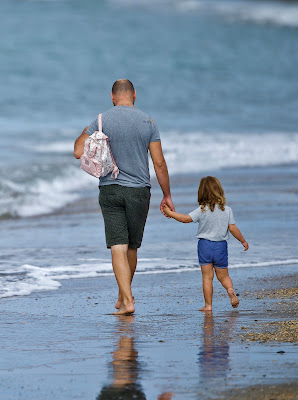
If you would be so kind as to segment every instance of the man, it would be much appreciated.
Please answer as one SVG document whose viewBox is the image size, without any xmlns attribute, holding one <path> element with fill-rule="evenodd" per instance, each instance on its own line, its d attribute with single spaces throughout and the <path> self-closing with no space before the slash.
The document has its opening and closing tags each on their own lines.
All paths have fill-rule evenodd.
<svg viewBox="0 0 298 400">
<path fill-rule="evenodd" d="M 162 150 L 159 133 L 156 123 L 147 115 L 133 106 L 136 99 L 136 92 L 131 82 L 125 78 L 115 82 L 112 88 L 111 97 L 114 107 L 102 114 L 102 120 L 103 132 L 108 136 L 112 153 L 120 172 L 116 180 L 111 179 L 111 173 L 104 177 L 100 178 L 99 183 L 100 192 L 99 201 L 104 219 L 107 247 L 111 248 L 113 269 L 119 288 L 119 297 L 115 307 L 119 310 L 114 314 L 132 314 L 135 310 L 131 289 L 131 283 L 137 266 L 137 250 L 141 245 L 146 220 L 149 208 L 150 196 L 150 181 L 148 159 L 148 148 L 152 159 L 158 181 L 163 192 L 163 198 L 159 207 L 162 213 L 164 205 L 168 205 L 170 209 L 175 210 L 171 198 L 169 179 L 167 167 Z M 85 141 L 89 135 L 98 130 L 97 117 L 82 133 L 75 142 L 74 155 L 78 160 L 83 153 Z"/>
</svg>

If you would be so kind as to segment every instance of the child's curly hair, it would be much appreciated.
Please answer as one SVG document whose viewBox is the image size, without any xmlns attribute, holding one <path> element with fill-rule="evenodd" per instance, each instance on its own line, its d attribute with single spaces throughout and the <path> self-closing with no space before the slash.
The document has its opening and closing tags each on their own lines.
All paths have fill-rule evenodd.
<svg viewBox="0 0 298 400">
<path fill-rule="evenodd" d="M 205 212 L 205 206 L 208 206 L 212 213 L 216 204 L 218 204 L 218 206 L 223 212 L 225 209 L 226 200 L 224 196 L 224 191 L 220 182 L 216 177 L 208 176 L 201 179 L 198 191 L 198 201 L 201 207 L 202 212 Z"/>
</svg>

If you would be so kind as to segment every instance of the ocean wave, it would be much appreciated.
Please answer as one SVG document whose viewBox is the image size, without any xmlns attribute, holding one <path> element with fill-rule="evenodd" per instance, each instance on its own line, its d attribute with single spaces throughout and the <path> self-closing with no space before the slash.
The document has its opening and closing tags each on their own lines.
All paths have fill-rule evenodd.
<svg viewBox="0 0 298 400">
<path fill-rule="evenodd" d="M 195 11 L 210 12 L 235 20 L 241 20 L 254 22 L 260 24 L 269 24 L 293 27 L 298 27 L 298 7 L 297 5 L 273 2 L 229 1 L 212 1 L 204 2 L 206 1 L 185 0 L 176 5 L 178 9 L 183 12 L 193 12 Z"/>
<path fill-rule="evenodd" d="M 51 143 L 38 144 L 30 147 L 30 149 L 37 151 L 35 152 L 46 153 L 72 153 L 74 144 L 73 140 L 69 140 L 67 141 L 63 141 Z"/>
<path fill-rule="evenodd" d="M 249 133 L 233 134 L 221 132 L 210 133 L 200 132 L 162 132 L 162 143 L 170 175 L 174 175 L 205 172 L 226 168 L 264 166 L 289 164 L 298 162 L 298 133 L 271 133 L 253 134 Z M 38 145 L 31 149 L 38 153 L 44 153 L 55 154 L 55 159 L 60 156 L 61 161 L 54 164 L 37 164 L 29 168 L 21 166 L 8 174 L 6 170 L 0 171 L 0 217 L 27 217 L 50 213 L 83 196 L 83 190 L 97 186 L 98 181 L 81 170 L 78 162 L 65 165 L 65 154 L 71 154 L 73 150 L 73 142 L 62 141 L 46 145 Z M 153 166 L 150 162 L 150 176 L 155 177 Z"/>
<path fill-rule="evenodd" d="M 14 269 L 7 271 L 2 270 L 0 273 L 0 298 L 29 295 L 35 292 L 57 290 L 61 285 L 60 281 L 64 280 L 84 278 L 92 278 L 108 276 L 113 276 L 112 266 L 109 261 L 100 260 L 99 264 L 85 263 L 79 265 L 67 266 L 40 267 L 26 264 Z M 158 274 L 181 273 L 190 272 L 199 268 L 194 260 L 174 260 L 166 258 L 158 258 L 156 259 L 140 259 L 136 273 L 146 275 Z M 244 268 L 267 267 L 277 267 L 283 265 L 298 265 L 298 259 L 288 259 L 284 260 L 267 261 L 256 263 L 251 262 L 234 264 L 229 265 L 229 268 Z"/>
<path fill-rule="evenodd" d="M 31 169 L 30 168 L 21 170 L 16 169 L 12 174 L 7 174 L 5 170 L 0 176 L 0 217 L 4 218 L 13 217 L 26 217 L 46 214 L 50 213 L 79 198 L 78 190 L 96 183 L 96 179 L 81 172 L 79 168 L 72 166 L 58 168 L 54 166 L 46 171 Z"/>
<path fill-rule="evenodd" d="M 241 0 L 237 1 L 211 0 L 153 0 L 150 2 L 138 0 L 110 0 L 111 3 L 123 6 L 136 7 L 163 7 L 172 9 L 182 13 L 195 13 L 205 15 L 213 15 L 222 17 L 228 20 L 243 21 L 249 21 L 258 24 L 269 24 L 281 26 L 298 27 L 298 6 L 294 4 L 288 4 L 284 2 L 250 1 Z"/>
<path fill-rule="evenodd" d="M 245 167 L 278 165 L 294 163 L 298 163 L 298 134 L 288 134 L 284 133 L 276 134 L 252 134 L 206 133 L 198 132 L 183 134 L 178 132 L 162 135 L 162 139 L 164 151 L 170 174 L 191 173 L 234 167 Z"/>
<path fill-rule="evenodd" d="M 171 174 L 194 172 L 199 172 L 211 169 L 216 169 L 241 166 L 263 166 L 289 164 L 298 162 L 298 133 L 263 133 L 257 134 L 248 133 L 206 132 L 172 132 L 162 132 L 161 135 L 163 147 L 169 170 Z M 73 142 L 62 141 L 47 145 L 39 145 L 34 147 L 35 151 L 39 152 L 58 153 L 71 153 L 73 146 Z M 155 173 L 151 164 L 151 173 Z"/>
</svg>

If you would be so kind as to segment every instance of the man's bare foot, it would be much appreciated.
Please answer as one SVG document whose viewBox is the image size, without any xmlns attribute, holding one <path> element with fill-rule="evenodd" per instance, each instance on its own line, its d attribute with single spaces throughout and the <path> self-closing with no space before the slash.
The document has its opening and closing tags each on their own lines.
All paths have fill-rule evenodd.
<svg viewBox="0 0 298 400">
<path fill-rule="evenodd" d="M 210 306 L 205 306 L 201 308 L 200 307 L 199 311 L 204 311 L 202 312 L 208 311 L 212 311 L 212 307 Z"/>
<path fill-rule="evenodd" d="M 117 312 L 113 313 L 115 315 L 130 315 L 134 313 L 135 311 L 134 303 L 131 302 L 126 305 L 122 304 L 120 308 Z"/>
<path fill-rule="evenodd" d="M 227 291 L 230 299 L 231 304 L 233 308 L 237 308 L 239 304 L 239 302 L 238 298 L 235 293 L 233 289 L 231 288 L 230 287 Z"/>
<path fill-rule="evenodd" d="M 121 301 L 119 298 L 115 305 L 115 308 L 119 310 L 121 306 Z"/>
<path fill-rule="evenodd" d="M 121 307 L 121 301 L 119 298 L 118 301 L 116 303 L 115 308 L 119 310 Z M 135 300 L 133 296 L 133 304 L 135 304 Z"/>
</svg>

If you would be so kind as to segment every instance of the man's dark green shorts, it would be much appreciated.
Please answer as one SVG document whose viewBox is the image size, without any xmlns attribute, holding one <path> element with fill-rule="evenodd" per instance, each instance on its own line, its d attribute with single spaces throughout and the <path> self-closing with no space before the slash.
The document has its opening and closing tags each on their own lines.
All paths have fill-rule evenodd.
<svg viewBox="0 0 298 400">
<path fill-rule="evenodd" d="M 127 244 L 131 248 L 139 248 L 141 245 L 150 202 L 150 187 L 145 187 L 137 188 L 131 187 L 127 187 L 115 184 L 100 187 L 99 202 L 104 220 L 105 225 L 106 243 L 108 248 L 114 245 L 121 244 Z"/>
</svg>

